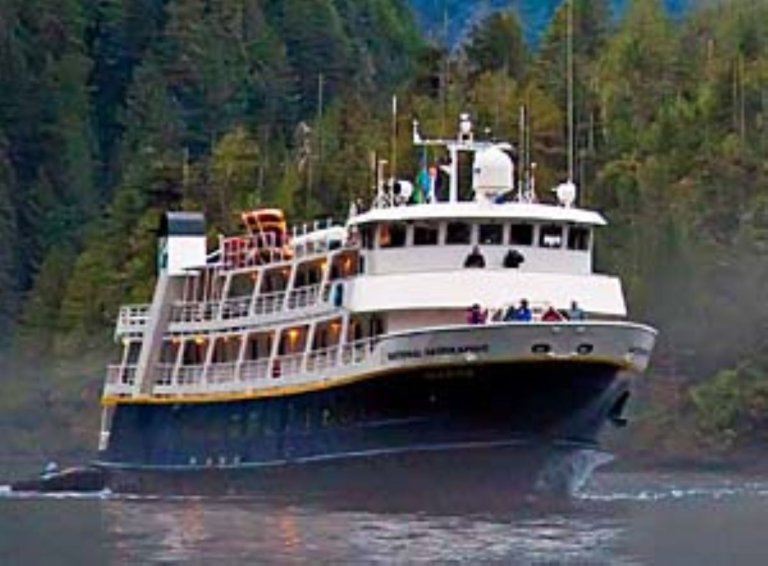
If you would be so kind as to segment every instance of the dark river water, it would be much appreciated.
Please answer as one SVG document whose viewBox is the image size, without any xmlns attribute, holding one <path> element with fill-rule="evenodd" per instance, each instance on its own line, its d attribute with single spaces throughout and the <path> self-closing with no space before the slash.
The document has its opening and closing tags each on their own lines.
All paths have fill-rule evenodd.
<svg viewBox="0 0 768 566">
<path fill-rule="evenodd" d="M 28 496 L 12 494 L 0 487 L 0 560 L 2 564 L 141 564 L 146 563 L 287 564 L 302 563 L 325 564 L 668 564 L 673 565 L 768 564 L 768 480 L 724 475 L 625 473 L 600 472 L 573 498 L 554 500 L 526 499 L 508 509 L 462 513 L 424 507 L 398 511 L 373 508 L 344 509 L 345 505 L 285 504 L 258 498 L 141 498 L 104 494 L 88 496 Z"/>
</svg>

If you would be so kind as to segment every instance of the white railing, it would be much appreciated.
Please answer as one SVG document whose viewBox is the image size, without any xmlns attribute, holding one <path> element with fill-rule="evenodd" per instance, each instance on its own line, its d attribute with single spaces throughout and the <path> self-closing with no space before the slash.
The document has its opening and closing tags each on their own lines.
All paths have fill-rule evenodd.
<svg viewBox="0 0 768 566">
<path fill-rule="evenodd" d="M 353 242 L 348 241 L 346 237 L 340 240 L 330 229 L 334 228 L 333 220 L 329 218 L 325 221 L 316 221 L 312 224 L 293 228 L 288 243 L 271 233 L 251 234 L 220 239 L 219 248 L 207 256 L 213 261 L 218 261 L 224 271 L 260 266 L 302 261 L 312 257 L 327 255 L 329 251 L 342 248 L 349 249 L 356 247 Z"/>
<path fill-rule="evenodd" d="M 271 376 L 274 379 L 290 377 L 301 374 L 305 354 L 294 354 L 290 355 L 280 356 L 274 359 L 272 363 Z"/>
<path fill-rule="evenodd" d="M 350 365 L 356 365 L 365 362 L 373 351 L 379 340 L 377 337 L 372 339 L 365 339 L 345 344 L 342 347 L 341 363 L 345 366 Z"/>
<path fill-rule="evenodd" d="M 178 302 L 173 305 L 171 312 L 170 323 L 191 323 L 209 321 L 218 319 L 222 302 L 217 301 L 215 302 Z"/>
<path fill-rule="evenodd" d="M 176 378 L 176 382 L 179 386 L 190 385 L 198 385 L 203 383 L 202 377 L 203 378 L 205 366 L 203 365 L 192 365 L 188 366 L 182 366 L 178 367 Z"/>
<path fill-rule="evenodd" d="M 107 376 L 106 380 L 107 384 L 120 385 L 133 385 L 135 380 L 136 366 L 134 365 L 109 365 L 107 369 Z"/>
<path fill-rule="evenodd" d="M 306 361 L 306 372 L 319 372 L 339 366 L 339 353 L 342 349 L 338 346 L 334 346 L 326 349 L 314 351 L 307 354 Z"/>
<path fill-rule="evenodd" d="M 318 285 L 296 288 L 288 294 L 284 291 L 258 295 L 251 306 L 251 297 L 239 297 L 223 301 L 209 302 L 198 302 L 176 303 L 172 308 L 171 323 L 195 323 L 235 319 L 253 316 L 259 316 L 272 315 L 298 309 L 305 309 L 326 302 L 328 298 L 329 292 L 321 292 L 322 285 Z"/>
<path fill-rule="evenodd" d="M 261 360 L 255 360 L 243 362 L 240 367 L 239 376 L 240 380 L 244 382 L 256 381 L 268 378 L 269 364 L 269 359 L 263 359 Z"/>
<path fill-rule="evenodd" d="M 206 375 L 206 381 L 209 383 L 229 383 L 237 380 L 237 365 L 234 361 L 225 363 L 209 364 Z"/>
<path fill-rule="evenodd" d="M 116 333 L 128 333 L 134 331 L 142 331 L 148 323 L 149 318 L 150 304 L 135 304 L 133 305 L 125 305 L 120 308 L 117 319 L 116 328 Z"/>
<path fill-rule="evenodd" d="M 162 363 L 155 366 L 155 371 L 154 376 L 155 384 L 160 385 L 171 385 L 173 381 L 173 377 L 175 365 L 170 363 Z"/>
<path fill-rule="evenodd" d="M 254 315 L 266 315 L 275 313 L 283 310 L 283 306 L 285 299 L 285 290 L 268 294 L 261 294 L 257 297 L 252 311 Z"/>
<path fill-rule="evenodd" d="M 321 285 L 314 285 L 312 286 L 302 287 L 294 289 L 289 296 L 287 305 L 288 309 L 300 309 L 315 305 L 319 301 L 320 295 Z"/>
<path fill-rule="evenodd" d="M 252 389 L 255 382 L 262 387 L 270 387 L 289 379 L 304 375 L 310 378 L 325 377 L 324 372 L 351 367 L 368 362 L 374 352 L 379 339 L 367 339 L 305 353 L 280 356 L 273 359 L 248 360 L 241 363 L 231 362 L 202 365 L 177 365 L 168 363 L 157 364 L 152 375 L 155 388 L 154 393 L 161 395 L 179 395 L 202 394 L 213 391 L 230 391 Z M 129 395 L 135 379 L 136 365 L 112 365 L 107 368 L 105 395 Z"/>
</svg>

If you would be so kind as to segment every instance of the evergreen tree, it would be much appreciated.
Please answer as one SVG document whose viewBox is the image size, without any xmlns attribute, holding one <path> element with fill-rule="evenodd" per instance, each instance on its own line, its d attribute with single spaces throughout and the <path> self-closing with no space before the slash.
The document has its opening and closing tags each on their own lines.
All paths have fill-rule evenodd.
<svg viewBox="0 0 768 566">
<path fill-rule="evenodd" d="M 512 11 L 493 13 L 486 20 L 474 27 L 470 34 L 465 51 L 471 71 L 476 75 L 484 72 L 503 71 L 511 77 L 518 81 L 522 79 L 526 71 L 527 61 L 528 56 L 521 25 L 516 12 Z"/>
<path fill-rule="evenodd" d="M 7 154 L 8 144 L 0 134 L 0 240 L 1 244 L 0 249 L 0 353 L 8 346 L 15 322 L 18 306 L 18 288 L 17 271 L 18 261 L 16 255 L 18 251 L 16 237 L 17 232 L 16 223 L 16 213 L 11 196 L 16 188 L 13 169 Z"/>
</svg>

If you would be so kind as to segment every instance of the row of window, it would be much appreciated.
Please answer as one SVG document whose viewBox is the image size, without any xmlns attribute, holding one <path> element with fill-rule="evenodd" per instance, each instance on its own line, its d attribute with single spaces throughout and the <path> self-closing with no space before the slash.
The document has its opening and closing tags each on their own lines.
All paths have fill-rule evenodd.
<svg viewBox="0 0 768 566">
<path fill-rule="evenodd" d="M 567 237 L 565 237 L 566 227 L 558 224 L 547 224 L 539 226 L 538 235 L 538 246 L 545 248 L 562 248 L 565 239 L 569 250 L 588 250 L 590 243 L 590 229 L 578 226 L 567 227 Z M 395 223 L 383 223 L 378 225 L 378 244 L 380 248 L 396 248 L 405 246 L 407 239 L 407 224 L 400 222 Z M 472 244 L 472 224 L 463 221 L 447 222 L 443 244 L 448 245 L 465 245 Z M 531 224 L 510 224 L 506 244 L 518 246 L 534 246 L 535 227 Z M 481 245 L 504 245 L 504 224 L 478 224 L 477 243 Z M 439 243 L 439 226 L 431 224 L 415 224 L 413 228 L 413 246 L 433 246 Z M 361 229 L 364 248 L 370 249 L 374 247 L 374 231 L 369 225 Z"/>
</svg>

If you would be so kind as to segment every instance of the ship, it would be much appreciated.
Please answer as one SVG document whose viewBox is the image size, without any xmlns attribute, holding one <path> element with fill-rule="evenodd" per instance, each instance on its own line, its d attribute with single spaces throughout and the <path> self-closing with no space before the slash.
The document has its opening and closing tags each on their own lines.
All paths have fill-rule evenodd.
<svg viewBox="0 0 768 566">
<path fill-rule="evenodd" d="M 396 484 L 446 490 L 448 482 L 503 485 L 516 469 L 529 480 L 540 476 L 553 447 L 568 452 L 599 449 L 599 432 L 609 423 L 622 426 L 633 383 L 648 367 L 657 330 L 629 320 L 620 279 L 594 271 L 595 232 L 608 224 L 600 213 L 576 206 L 577 190 L 571 181 L 556 187 L 551 203 L 537 198 L 533 170 L 517 162 L 512 144 L 476 137 L 469 115 L 461 115 L 455 138 L 425 139 L 414 121 L 413 144 L 424 157 L 416 180 L 387 179 L 380 164 L 369 202 L 353 202 L 345 221 L 289 227 L 281 210 L 266 208 L 242 213 L 243 233 L 211 240 L 204 215 L 196 212 L 166 212 L 158 234 L 158 276 L 151 304 L 121 306 L 114 333 L 121 355 L 108 367 L 103 390 L 98 456 L 87 472 L 98 470 L 100 485 L 119 492 L 235 492 L 304 488 L 312 482 L 326 489 L 342 478 L 346 487 L 391 477 Z"/>
</svg>

